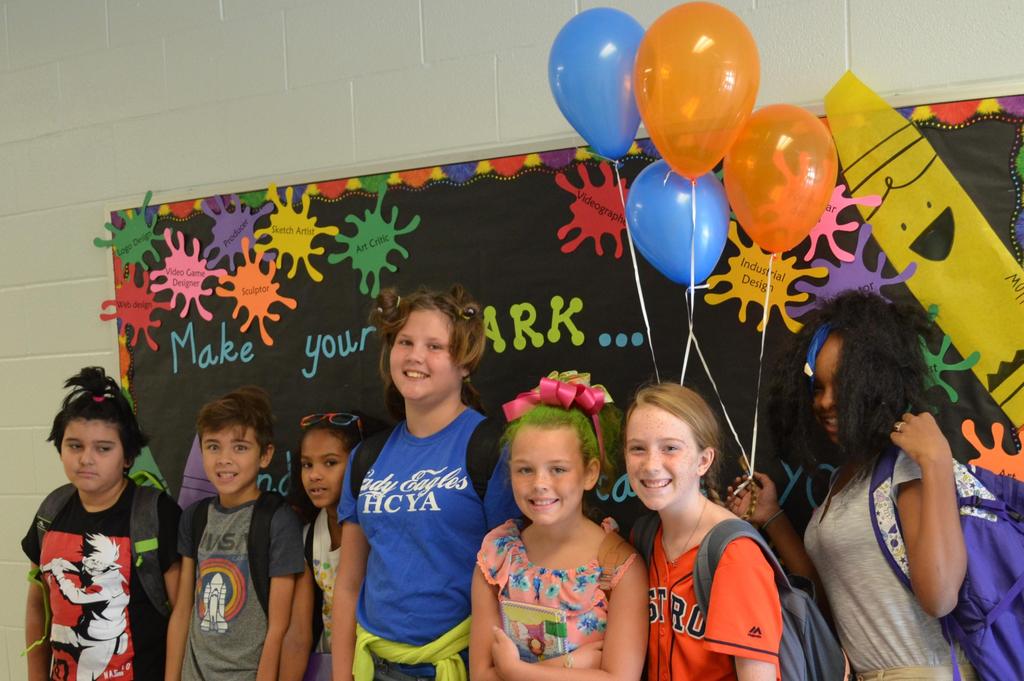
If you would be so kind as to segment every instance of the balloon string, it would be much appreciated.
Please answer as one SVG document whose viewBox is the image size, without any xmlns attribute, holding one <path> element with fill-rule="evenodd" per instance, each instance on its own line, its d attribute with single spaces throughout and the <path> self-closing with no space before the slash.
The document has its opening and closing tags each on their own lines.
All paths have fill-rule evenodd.
<svg viewBox="0 0 1024 681">
<path fill-rule="evenodd" d="M 615 174 L 615 179 L 623 209 L 623 217 L 626 227 L 627 237 L 635 282 L 651 355 L 656 381 L 660 382 L 660 376 L 656 359 L 648 314 L 639 274 L 638 267 L 626 206 L 619 169 L 620 161 L 614 161 L 613 166 Z"/>
<path fill-rule="evenodd" d="M 761 326 L 761 339 L 757 379 L 757 386 L 755 394 L 755 403 L 751 450 L 749 461 L 748 479 L 737 488 L 736 492 L 740 491 L 752 480 L 755 469 L 758 428 L 758 418 L 763 359 L 769 314 L 769 301 L 772 285 L 772 271 L 775 253 L 771 253 L 767 273 L 767 281 Z"/>
<path fill-rule="evenodd" d="M 729 415 L 720 392 L 701 349 L 694 331 L 695 293 L 697 286 L 695 280 L 695 259 L 696 205 L 697 196 L 696 185 L 696 180 L 691 180 L 691 226 L 690 273 L 690 286 L 684 299 L 687 304 L 688 329 L 689 333 L 684 359 L 680 384 L 684 383 L 691 347 L 695 350 L 718 400 L 724 417 L 745 461 L 746 451 Z"/>
<path fill-rule="evenodd" d="M 702 364 L 720 405 L 725 420 L 741 452 L 742 456 L 745 462 L 747 456 L 745 448 L 736 430 L 725 406 L 723 399 L 716 383 L 711 373 L 707 362 L 699 345 L 697 338 L 693 336 L 693 345 L 698 357 Z"/>
<path fill-rule="evenodd" d="M 690 248 L 689 287 L 686 292 L 687 302 L 688 334 L 680 379 L 680 385 L 684 385 L 691 349 L 694 342 L 694 332 L 693 317 L 695 305 L 695 252 L 696 216 L 696 180 L 691 178 L 691 231 Z"/>
</svg>

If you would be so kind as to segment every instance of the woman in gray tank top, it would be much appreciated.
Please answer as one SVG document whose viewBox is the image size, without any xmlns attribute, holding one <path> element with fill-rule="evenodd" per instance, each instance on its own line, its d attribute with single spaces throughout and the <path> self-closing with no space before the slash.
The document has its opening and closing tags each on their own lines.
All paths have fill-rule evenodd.
<svg viewBox="0 0 1024 681">
<path fill-rule="evenodd" d="M 802 539 L 779 507 L 775 486 L 766 475 L 755 473 L 757 501 L 750 519 L 767 534 L 792 572 L 811 578 L 825 596 L 838 634 L 860 681 L 933 681 L 954 679 L 949 646 L 943 638 L 938 619 L 954 609 L 966 570 L 966 556 L 953 483 L 953 462 L 950 446 L 929 411 L 925 391 L 928 369 L 921 351 L 921 340 L 934 336 L 935 327 L 920 308 L 893 304 L 876 295 L 850 291 L 828 302 L 812 315 L 777 365 L 769 410 L 775 446 L 782 457 L 815 466 L 822 459 L 838 463 L 825 502 L 815 510 Z M 872 470 L 879 455 L 892 446 L 899 449 L 892 487 L 883 491 L 898 511 L 913 589 L 904 588 L 878 547 L 868 495 Z M 730 495 L 730 508 L 741 515 L 751 509 L 750 485 Z M 961 679 L 977 678 L 968 663 L 960 661 Z"/>
</svg>

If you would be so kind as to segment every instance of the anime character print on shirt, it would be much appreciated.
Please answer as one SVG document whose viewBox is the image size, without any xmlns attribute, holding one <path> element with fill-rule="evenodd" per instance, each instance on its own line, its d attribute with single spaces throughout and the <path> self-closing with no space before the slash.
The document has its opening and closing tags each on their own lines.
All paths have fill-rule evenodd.
<svg viewBox="0 0 1024 681">
<path fill-rule="evenodd" d="M 132 661 L 134 653 L 128 618 L 131 549 L 128 537 L 111 537 L 100 534 L 77 535 L 51 530 L 44 538 L 40 569 L 49 586 L 52 612 L 51 644 L 55 674 L 63 674 L 63 678 L 87 681 L 114 679 L 134 679 Z"/>
<path fill-rule="evenodd" d="M 249 567 L 246 553 L 247 539 L 245 535 L 238 537 L 231 531 L 218 537 L 208 530 L 203 536 L 202 548 L 195 594 L 195 615 L 202 633 L 223 634 L 229 631 L 231 621 L 240 613 L 248 597 Z M 217 553 L 218 548 L 227 553 Z"/>
</svg>

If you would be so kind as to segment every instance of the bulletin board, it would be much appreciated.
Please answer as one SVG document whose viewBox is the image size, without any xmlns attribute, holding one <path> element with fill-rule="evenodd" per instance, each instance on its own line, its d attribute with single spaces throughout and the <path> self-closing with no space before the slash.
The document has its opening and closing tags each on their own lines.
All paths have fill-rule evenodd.
<svg viewBox="0 0 1024 681">
<path fill-rule="evenodd" d="M 491 413 L 554 369 L 590 371 L 624 409 L 637 387 L 657 373 L 662 379 L 679 381 L 687 335 L 685 293 L 638 257 L 638 273 L 649 314 L 650 339 L 641 314 L 622 203 L 613 166 L 581 147 L 491 159 L 206 196 L 115 211 L 96 245 L 112 250 L 116 298 L 102 302 L 101 316 L 118 324 L 121 377 L 152 443 L 136 466 L 163 483 L 184 504 L 211 491 L 202 474 L 193 426 L 201 404 L 242 384 L 258 384 L 270 391 L 276 417 L 276 460 L 260 478 L 261 488 L 285 492 L 291 484 L 286 462 L 297 453 L 300 417 L 312 413 L 356 408 L 385 417 L 378 365 L 379 338 L 367 319 L 379 288 L 443 288 L 460 281 L 484 304 L 488 351 L 474 381 Z M 834 126 L 842 168 L 854 168 L 857 180 L 841 176 L 829 207 L 809 237 L 774 263 L 764 362 L 768 369 L 778 348 L 821 299 L 850 288 L 871 289 L 894 301 L 915 302 L 935 313 L 945 336 L 940 346 L 926 348 L 935 381 L 929 393 L 958 459 L 979 460 L 998 471 L 1024 475 L 1014 401 L 1024 377 L 1024 324 L 1013 326 L 1024 309 L 1024 273 L 1021 269 L 1024 96 L 920 106 L 893 111 L 903 132 L 934 151 L 925 171 L 901 180 L 890 163 L 882 173 L 863 172 L 863 153 Z M 740 441 L 750 448 L 768 257 L 733 223 L 721 262 L 695 300 L 694 327 L 721 395 L 717 397 L 699 362 L 690 361 L 685 382 L 728 411 Z M 774 476 L 786 507 L 799 518 L 823 499 L 829 466 L 811 472 L 776 458 L 764 426 L 758 444 L 758 468 Z M 592 501 L 628 526 L 640 507 L 624 476 Z M 873 212 L 871 195 L 888 198 L 914 183 L 932 211 Z M 638 173 L 659 156 L 648 140 L 638 140 L 619 167 L 624 196 Z M 991 358 L 987 342 L 959 330 L 980 325 L 1017 349 L 980 373 L 973 368 Z M 918 276 L 970 289 L 975 305 L 943 304 L 950 294 L 914 284 Z M 726 429 L 726 454 L 730 476 L 739 471 L 738 446 Z M 986 313 L 989 301 L 1010 294 L 1020 306 L 1002 305 L 998 324 Z M 953 220 L 957 237 L 941 256 L 942 223 Z M 975 285 L 975 272 L 998 271 L 997 284 Z M 987 244 L 987 249 L 960 257 L 963 242 Z M 949 169 L 941 184 L 928 179 L 939 168 Z M 967 220 L 960 206 L 977 207 Z M 878 174 L 890 181 L 871 189 Z"/>
</svg>

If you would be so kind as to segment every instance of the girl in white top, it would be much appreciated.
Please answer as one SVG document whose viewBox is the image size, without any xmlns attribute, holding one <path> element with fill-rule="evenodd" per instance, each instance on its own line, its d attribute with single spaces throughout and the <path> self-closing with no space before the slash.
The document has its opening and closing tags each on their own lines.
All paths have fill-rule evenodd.
<svg viewBox="0 0 1024 681">
<path fill-rule="evenodd" d="M 935 329 L 920 308 L 894 305 L 875 295 L 851 291 L 828 302 L 808 321 L 779 365 L 769 411 L 777 450 L 809 462 L 831 447 L 840 461 L 825 503 L 814 512 L 802 542 L 778 504 L 776 490 L 769 477 L 755 473 L 757 501 L 750 521 L 766 532 L 790 570 L 816 581 L 828 599 L 839 636 L 859 680 L 952 680 L 949 645 L 943 640 L 938 619 L 954 609 L 966 571 L 966 555 L 954 488 L 952 450 L 925 404 L 927 368 L 921 350 L 921 338 L 930 338 Z M 909 559 L 912 592 L 903 587 L 881 554 L 873 529 L 868 496 L 871 473 L 878 456 L 893 444 L 900 449 L 893 491 Z M 730 497 L 731 508 L 740 515 L 750 509 L 750 485 Z M 962 679 L 976 679 L 968 663 L 959 664 Z"/>
<path fill-rule="evenodd" d="M 292 614 L 282 651 L 279 678 L 283 681 L 300 681 L 310 666 L 309 677 L 318 678 L 311 668 L 321 669 L 329 679 L 332 624 L 331 614 L 335 579 L 339 561 L 342 530 L 337 518 L 337 507 L 341 495 L 342 483 L 350 452 L 365 437 L 381 429 L 381 424 L 359 412 L 312 413 L 301 420 L 302 434 L 299 456 L 292 465 L 292 484 L 301 479 L 301 487 L 296 486 L 290 496 L 292 502 L 301 508 L 312 521 L 304 527 L 304 541 L 307 548 L 307 563 L 304 573 L 296 584 Z"/>
</svg>

